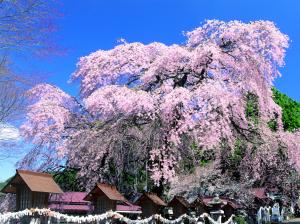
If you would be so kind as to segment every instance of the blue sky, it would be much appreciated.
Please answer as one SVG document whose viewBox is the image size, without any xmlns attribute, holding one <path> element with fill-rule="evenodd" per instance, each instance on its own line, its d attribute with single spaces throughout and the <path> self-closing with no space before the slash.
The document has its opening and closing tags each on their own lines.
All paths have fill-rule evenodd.
<svg viewBox="0 0 300 224">
<path fill-rule="evenodd" d="M 299 83 L 300 79 L 298 68 L 300 63 L 300 29 L 300 1 L 294 0 L 287 1 L 279 0 L 200 0 L 113 0 L 106 1 L 102 0 L 67 0 L 62 2 L 61 10 L 64 14 L 64 18 L 58 20 L 58 30 L 57 34 L 58 43 L 68 49 L 67 54 L 61 57 L 53 57 L 49 59 L 40 59 L 28 58 L 21 63 L 18 68 L 27 71 L 49 74 L 47 81 L 58 86 L 74 96 L 78 95 L 76 86 L 67 83 L 71 73 L 75 71 L 76 65 L 79 58 L 99 49 L 110 49 L 116 45 L 118 39 L 123 38 L 128 42 L 139 41 L 145 43 L 157 41 L 167 44 L 184 43 L 185 38 L 182 34 L 183 31 L 189 31 L 201 25 L 206 19 L 233 20 L 239 20 L 246 22 L 257 20 L 270 20 L 275 22 L 282 32 L 288 35 L 291 40 L 290 47 L 287 52 L 286 65 L 281 71 L 283 76 L 275 81 L 276 87 L 294 99 L 300 101 Z M 0 160 L 0 181 L 14 173 L 14 159 L 4 162 Z"/>
</svg>

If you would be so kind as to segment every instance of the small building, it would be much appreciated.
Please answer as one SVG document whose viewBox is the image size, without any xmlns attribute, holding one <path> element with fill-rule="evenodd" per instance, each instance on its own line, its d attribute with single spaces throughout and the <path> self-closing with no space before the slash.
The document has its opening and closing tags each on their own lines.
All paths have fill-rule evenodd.
<svg viewBox="0 0 300 224">
<path fill-rule="evenodd" d="M 251 191 L 254 197 L 254 202 L 258 207 L 268 205 L 270 202 L 270 200 L 267 194 L 266 188 L 262 187 L 260 188 L 252 188 Z"/>
<path fill-rule="evenodd" d="M 208 210 L 208 206 L 206 202 L 207 201 L 204 201 L 202 197 L 197 197 L 190 205 L 191 210 L 193 210 L 195 212 L 196 216 L 199 216 L 203 214 L 203 213 L 207 213 L 209 212 Z"/>
<path fill-rule="evenodd" d="M 215 209 L 212 205 L 211 205 L 214 198 L 215 197 L 209 196 L 205 196 L 203 197 L 199 197 L 192 203 L 191 204 L 191 208 L 193 208 L 198 216 L 204 213 L 209 213 Z M 241 206 L 233 200 L 229 198 L 225 197 L 217 197 L 219 198 L 221 202 L 220 207 L 224 212 L 224 219 L 227 220 L 232 214 L 236 213 L 237 210 L 241 208 Z"/>
<path fill-rule="evenodd" d="M 184 214 L 187 214 L 189 211 L 190 205 L 188 201 L 182 196 L 174 196 L 174 198 L 168 203 L 168 207 L 171 207 L 173 210 L 173 214 L 174 218 L 177 218 Z"/>
<path fill-rule="evenodd" d="M 66 192 L 62 194 L 51 194 L 49 200 L 49 207 L 50 209 L 61 213 L 73 215 L 86 215 L 92 213 L 93 209 L 92 203 L 84 200 L 82 200 L 86 197 L 87 193 L 85 192 Z"/>
<path fill-rule="evenodd" d="M 51 174 L 36 172 L 25 170 L 16 170 L 16 174 L 5 186 L 0 192 L 7 193 L 11 193 L 16 194 L 16 210 L 18 211 L 26 209 L 35 208 L 48 208 L 49 193 L 56 194 L 64 193 L 63 192 L 53 179 Z"/>
<path fill-rule="evenodd" d="M 146 192 L 142 194 L 137 201 L 137 205 L 141 206 L 142 210 L 142 216 L 144 217 L 148 217 L 152 215 L 161 213 L 163 208 L 167 206 L 167 204 L 159 197 L 154 193 L 148 192 Z"/>
<path fill-rule="evenodd" d="M 142 213 L 141 208 L 142 207 L 133 204 L 127 201 L 126 202 L 118 204 L 117 203 L 116 212 L 121 213 L 127 216 L 128 217 L 135 218 L 139 217 L 137 216 Z"/>
<path fill-rule="evenodd" d="M 125 198 L 117 189 L 116 186 L 111 185 L 103 183 L 97 183 L 95 187 L 84 197 L 84 200 L 92 202 L 94 209 L 94 213 L 99 214 L 101 214 L 111 210 L 111 211 L 115 211 L 119 213 L 130 214 L 140 214 L 142 209 L 138 206 L 132 204 L 127 200 Z"/>
<path fill-rule="evenodd" d="M 235 214 L 237 210 L 242 208 L 242 206 L 241 206 L 234 201 L 230 199 L 226 198 L 221 199 L 226 202 L 225 203 L 225 204 L 222 208 L 224 212 L 224 217 L 225 215 L 226 220 L 233 214 Z"/>
</svg>

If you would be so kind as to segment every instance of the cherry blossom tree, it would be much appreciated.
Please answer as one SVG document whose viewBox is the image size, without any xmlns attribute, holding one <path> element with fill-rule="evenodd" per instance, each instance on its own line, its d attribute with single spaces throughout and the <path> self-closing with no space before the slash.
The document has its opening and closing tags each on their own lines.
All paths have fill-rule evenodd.
<svg viewBox="0 0 300 224">
<path fill-rule="evenodd" d="M 156 185 L 160 185 L 176 181 L 176 177 L 183 172 L 180 165 L 188 151 L 192 153 L 190 145 L 195 145 L 198 151 L 203 152 L 209 150 L 215 153 L 213 167 L 220 167 L 224 161 L 223 155 L 233 155 L 237 140 L 242 139 L 244 143 L 244 149 L 239 164 L 245 171 L 245 178 L 260 179 L 264 173 L 263 164 L 275 165 L 279 147 L 285 149 L 289 159 L 289 163 L 299 169 L 299 133 L 286 133 L 283 129 L 281 119 L 281 109 L 272 99 L 272 87 L 274 79 L 280 75 L 278 68 L 284 66 L 285 51 L 288 46 L 288 37 L 280 32 L 271 21 L 259 21 L 244 23 L 238 21 L 224 22 L 216 20 L 210 20 L 198 28 L 185 34 L 187 38 L 186 45 L 168 45 L 156 42 L 148 44 L 124 42 L 110 50 L 100 50 L 81 58 L 77 65 L 77 69 L 71 76 L 72 82 L 80 82 L 80 98 L 76 99 L 54 86 L 47 84 L 37 85 L 26 94 L 32 102 L 28 109 L 26 122 L 22 126 L 22 135 L 36 147 L 20 162 L 20 166 L 35 167 L 42 169 L 63 163 L 79 169 L 79 176 L 84 184 L 90 187 L 97 181 L 104 180 L 119 183 L 127 169 L 136 172 L 144 167 L 150 172 L 151 178 Z M 270 121 L 276 121 L 276 132 L 270 129 Z M 39 157 L 38 163 L 32 163 Z"/>
<path fill-rule="evenodd" d="M 22 55 L 22 60 L 34 56 L 49 56 L 54 53 L 60 53 L 61 51 L 54 43 L 56 38 L 52 35 L 55 30 L 55 21 L 58 16 L 58 11 L 56 11 L 56 3 L 53 1 L 29 0 L 1 0 L 0 3 L 0 127 L 1 131 L 5 131 L 9 127 L 16 125 L 23 117 L 26 106 L 25 92 L 42 79 L 34 74 L 27 74 L 16 67 L 17 62 L 16 57 Z M 19 143 L 10 140 L 6 142 L 6 136 L 0 138 L 0 160 L 5 159 L 12 156 L 13 157 L 17 154 L 16 150 L 22 148 Z"/>
</svg>

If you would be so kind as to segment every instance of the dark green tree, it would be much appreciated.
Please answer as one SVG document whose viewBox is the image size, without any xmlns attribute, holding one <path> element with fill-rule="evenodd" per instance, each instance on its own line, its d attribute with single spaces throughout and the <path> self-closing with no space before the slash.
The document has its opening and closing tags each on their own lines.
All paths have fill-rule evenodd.
<svg viewBox="0 0 300 224">
<path fill-rule="evenodd" d="M 82 187 L 77 179 L 77 174 L 78 170 L 70 168 L 65 168 L 64 170 L 57 172 L 53 174 L 53 177 L 56 182 L 63 190 L 64 191 L 82 191 L 86 190 Z"/>
<path fill-rule="evenodd" d="M 295 131 L 300 128 L 300 103 L 292 99 L 275 88 L 273 88 L 273 98 L 276 103 L 282 108 L 282 118 L 283 126 L 285 131 Z"/>
</svg>

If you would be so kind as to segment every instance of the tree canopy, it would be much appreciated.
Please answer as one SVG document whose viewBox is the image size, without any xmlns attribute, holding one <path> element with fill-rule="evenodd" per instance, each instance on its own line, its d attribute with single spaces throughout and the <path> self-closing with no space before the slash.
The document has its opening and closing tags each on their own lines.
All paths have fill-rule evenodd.
<svg viewBox="0 0 300 224">
<path fill-rule="evenodd" d="M 49 84 L 40 84 L 31 89 L 26 96 L 32 101 L 27 111 L 27 118 L 22 127 L 22 135 L 35 146 L 19 164 L 24 167 L 43 169 L 64 163 L 79 170 L 78 175 L 81 182 L 89 188 L 97 181 L 105 181 L 121 184 L 128 174 L 136 179 L 143 179 L 142 171 L 150 174 L 152 183 L 158 186 L 174 183 L 182 184 L 187 183 L 178 181 L 179 175 L 194 170 L 184 164 L 200 167 L 203 175 L 208 164 L 226 176 L 236 177 L 240 180 L 250 180 L 254 183 L 277 181 L 299 167 L 299 132 L 285 132 L 281 121 L 282 113 L 281 108 L 274 102 L 272 92 L 273 81 L 279 74 L 278 68 L 284 65 L 285 52 L 288 45 L 288 37 L 280 32 L 271 21 L 258 21 L 247 23 L 236 21 L 224 22 L 211 19 L 201 26 L 190 32 L 185 33 L 187 40 L 184 45 L 173 44 L 169 46 L 156 42 L 148 44 L 124 42 L 110 50 L 99 50 L 81 58 L 70 80 L 80 83 L 80 98 L 72 97 L 57 87 Z M 277 128 L 275 132 L 269 128 L 272 120 L 276 120 Z M 283 169 L 288 164 L 292 169 Z"/>
<path fill-rule="evenodd" d="M 274 100 L 282 109 L 282 121 L 284 129 L 284 130 L 289 131 L 297 131 L 300 127 L 300 103 L 290 98 L 286 95 L 282 93 L 278 90 L 274 88 L 273 89 L 273 96 Z"/>
<path fill-rule="evenodd" d="M 45 56 L 59 49 L 56 47 L 52 33 L 55 29 L 55 19 L 57 16 L 54 5 L 52 1 L 32 0 L 1 0 L 0 3 L 0 125 L 0 129 L 5 130 L 12 125 L 16 124 L 18 119 L 22 119 L 25 112 L 26 104 L 25 92 L 42 78 L 31 74 L 31 76 L 24 74 L 24 71 L 20 72 L 16 65 L 16 56 L 22 55 L 23 59 L 29 56 Z M 0 160 L 5 159 L 16 154 L 16 149 L 21 150 L 19 139 L 11 139 L 7 141 L 0 136 Z"/>
</svg>

